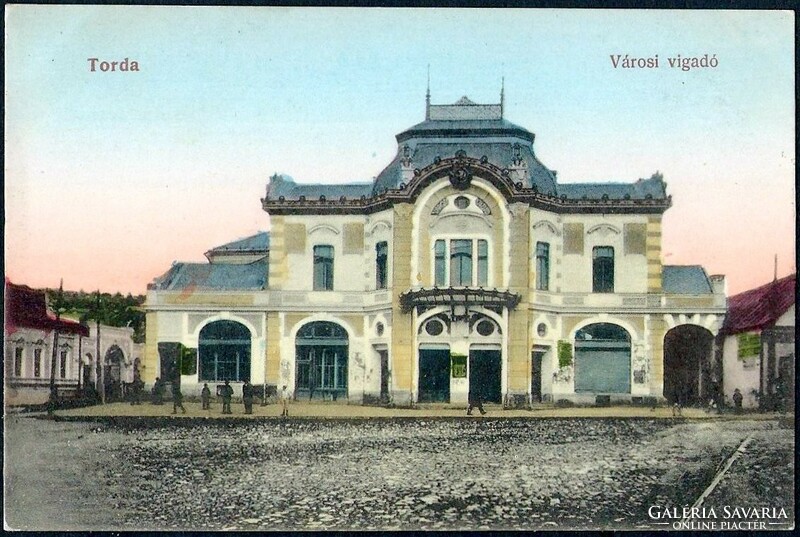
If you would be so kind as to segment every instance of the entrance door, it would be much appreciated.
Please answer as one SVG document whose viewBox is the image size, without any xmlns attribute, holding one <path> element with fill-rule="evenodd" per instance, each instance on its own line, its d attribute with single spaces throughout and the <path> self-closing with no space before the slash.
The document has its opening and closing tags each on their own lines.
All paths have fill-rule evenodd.
<svg viewBox="0 0 800 537">
<path fill-rule="evenodd" d="M 381 402 L 386 403 L 389 399 L 389 380 L 388 357 L 388 350 L 379 350 L 381 372 L 380 379 L 380 396 Z"/>
<path fill-rule="evenodd" d="M 419 394 L 418 398 L 419 402 L 449 402 L 450 396 L 450 353 L 449 349 L 419 349 Z"/>
<path fill-rule="evenodd" d="M 541 370 L 544 353 L 545 352 L 535 351 L 532 354 L 532 363 L 531 390 L 532 402 L 541 402 L 542 398 L 541 382 L 542 378 L 542 370 Z"/>
<path fill-rule="evenodd" d="M 469 359 L 469 381 L 470 391 L 475 395 L 479 395 L 484 402 L 501 403 L 501 352 L 498 350 L 470 350 Z"/>
</svg>

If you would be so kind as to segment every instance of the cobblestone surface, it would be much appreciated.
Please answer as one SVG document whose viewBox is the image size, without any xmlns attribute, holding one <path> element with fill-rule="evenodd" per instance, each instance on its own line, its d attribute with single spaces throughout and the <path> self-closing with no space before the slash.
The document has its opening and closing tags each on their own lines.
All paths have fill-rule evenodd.
<svg viewBox="0 0 800 537">
<path fill-rule="evenodd" d="M 18 486 L 6 487 L 7 521 L 12 527 L 47 529 L 234 529 L 251 530 L 400 529 L 445 529 L 654 528 L 647 512 L 650 506 L 682 508 L 691 504 L 712 480 L 717 469 L 749 433 L 754 435 L 758 449 L 737 463 L 751 483 L 743 489 L 736 472 L 720 486 L 714 501 L 780 503 L 784 508 L 793 506 L 794 432 L 771 421 L 697 421 L 642 419 L 401 419 L 252 421 L 152 418 L 141 420 L 114 420 L 101 423 L 55 423 L 19 417 L 7 425 L 7 479 Z M 48 480 L 23 485 L 18 476 L 32 460 L 40 469 L 59 462 L 65 468 Z M 41 508 L 37 515 L 24 508 L 29 493 L 59 498 L 60 517 L 51 519 Z M 25 444 L 56 436 L 32 458 Z"/>
</svg>

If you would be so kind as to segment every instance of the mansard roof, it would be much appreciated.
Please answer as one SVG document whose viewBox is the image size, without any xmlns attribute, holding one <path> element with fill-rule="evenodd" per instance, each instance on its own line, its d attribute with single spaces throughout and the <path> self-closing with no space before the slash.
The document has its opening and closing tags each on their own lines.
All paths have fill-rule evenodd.
<svg viewBox="0 0 800 537">
<path fill-rule="evenodd" d="M 680 266 L 676 265 L 664 265 L 662 268 L 662 288 L 664 293 L 673 294 L 688 294 L 692 295 L 713 294 L 713 290 L 708 276 L 705 270 L 702 266 L 696 265 Z"/>
<path fill-rule="evenodd" d="M 564 183 L 557 186 L 558 196 L 564 195 L 570 199 L 602 199 L 604 195 L 609 199 L 666 199 L 666 185 L 660 172 L 646 179 L 639 179 L 633 183 L 608 182 L 582 183 Z"/>
<path fill-rule="evenodd" d="M 259 232 L 259 233 L 218 246 L 208 251 L 205 255 L 244 253 L 268 253 L 270 242 L 268 232 Z"/>
<path fill-rule="evenodd" d="M 507 180 L 514 176 L 512 187 L 514 197 L 521 201 L 539 205 L 560 212 L 662 212 L 672 204 L 660 173 L 633 183 L 575 183 L 558 185 L 555 172 L 547 167 L 536 157 L 533 146 L 535 134 L 503 118 L 502 96 L 500 104 L 477 104 L 464 97 L 449 105 L 426 105 L 426 120 L 396 135 L 399 149 L 392 161 L 378 174 L 373 183 L 327 184 L 297 184 L 291 177 L 276 174 L 271 177 L 262 204 L 266 211 L 276 213 L 298 211 L 310 214 L 320 212 L 369 212 L 386 208 L 396 201 L 409 201 L 407 186 L 443 161 L 457 157 L 489 165 Z M 413 180 L 408 176 L 413 170 Z"/>
<path fill-rule="evenodd" d="M 195 263 L 176 263 L 163 275 L 148 285 L 148 289 L 155 290 L 181 290 L 185 291 L 202 290 L 262 290 L 267 288 L 268 261 L 260 260 L 249 264 Z"/>
</svg>

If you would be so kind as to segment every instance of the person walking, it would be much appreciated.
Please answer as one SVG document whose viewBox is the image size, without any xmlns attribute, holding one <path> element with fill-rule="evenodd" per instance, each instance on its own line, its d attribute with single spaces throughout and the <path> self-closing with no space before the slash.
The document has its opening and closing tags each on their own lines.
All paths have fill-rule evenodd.
<svg viewBox="0 0 800 537">
<path fill-rule="evenodd" d="M 743 396 L 739 388 L 736 388 L 732 396 L 734 404 L 734 411 L 737 415 L 742 413 L 742 406 Z"/>
<path fill-rule="evenodd" d="M 480 394 L 477 389 L 473 389 L 471 388 L 468 395 L 468 404 L 467 415 L 472 415 L 472 410 L 477 407 L 481 414 L 482 415 L 487 414 L 482 404 L 482 399 Z"/>
<path fill-rule="evenodd" d="M 285 418 L 289 416 L 288 408 L 289 398 L 288 389 L 286 385 L 282 385 L 280 396 L 282 407 L 282 412 L 281 417 Z"/>
<path fill-rule="evenodd" d="M 223 405 L 222 410 L 222 414 L 232 414 L 231 407 L 231 402 L 233 393 L 233 389 L 230 385 L 229 380 L 225 380 L 225 384 L 221 388 L 221 393 Z"/>
<path fill-rule="evenodd" d="M 172 414 L 176 414 L 179 407 L 185 415 L 186 410 L 182 403 L 183 399 L 183 396 L 181 392 L 180 387 L 178 382 L 173 381 L 172 386 L 173 408 Z"/>
<path fill-rule="evenodd" d="M 244 414 L 252 414 L 253 402 L 253 390 L 252 386 L 249 381 L 245 381 L 242 388 L 242 399 L 244 406 Z"/>
<path fill-rule="evenodd" d="M 201 396 L 202 410 L 206 410 L 210 409 L 210 401 L 211 393 L 207 383 L 205 383 L 201 392 Z"/>
</svg>

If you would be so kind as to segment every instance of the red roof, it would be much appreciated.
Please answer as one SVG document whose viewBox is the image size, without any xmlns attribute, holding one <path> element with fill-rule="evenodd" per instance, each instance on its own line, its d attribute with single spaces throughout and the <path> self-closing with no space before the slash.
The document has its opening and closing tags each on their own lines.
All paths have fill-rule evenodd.
<svg viewBox="0 0 800 537">
<path fill-rule="evenodd" d="M 734 334 L 749 331 L 758 331 L 771 326 L 795 303 L 796 283 L 796 274 L 791 275 L 733 296 L 728 299 L 728 312 L 722 331 L 726 334 Z"/>
<path fill-rule="evenodd" d="M 78 334 L 85 336 L 89 335 L 88 327 L 84 326 L 77 322 L 63 319 L 56 320 L 47 310 L 46 297 L 43 291 L 33 289 L 27 286 L 12 284 L 6 277 L 5 284 L 5 329 L 7 334 L 11 334 L 18 328 L 31 328 L 49 331 L 56 329 L 60 332 Z"/>
</svg>

